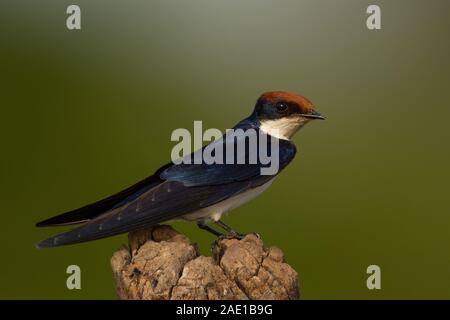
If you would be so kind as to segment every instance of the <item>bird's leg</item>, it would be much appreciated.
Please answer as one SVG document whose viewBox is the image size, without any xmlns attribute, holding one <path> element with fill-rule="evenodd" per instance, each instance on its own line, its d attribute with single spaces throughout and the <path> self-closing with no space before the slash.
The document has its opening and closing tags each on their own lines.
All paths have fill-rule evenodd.
<svg viewBox="0 0 450 320">
<path fill-rule="evenodd" d="M 229 226 L 225 224 L 225 223 L 220 220 L 216 221 L 213 222 L 218 225 L 220 227 L 226 231 L 233 237 L 239 239 L 239 240 L 245 237 L 245 234 L 242 234 L 234 230 Z"/>
<path fill-rule="evenodd" d="M 220 233 L 222 232 L 217 231 L 214 229 L 203 223 L 200 222 L 196 224 L 200 229 L 205 230 L 213 234 L 218 237 L 224 237 L 224 234 Z"/>
</svg>

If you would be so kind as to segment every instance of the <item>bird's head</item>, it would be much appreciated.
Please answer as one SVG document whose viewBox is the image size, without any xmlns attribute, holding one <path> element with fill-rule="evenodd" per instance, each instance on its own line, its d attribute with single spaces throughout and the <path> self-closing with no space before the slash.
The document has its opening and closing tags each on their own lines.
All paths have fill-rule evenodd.
<svg viewBox="0 0 450 320">
<path fill-rule="evenodd" d="M 302 96 L 282 91 L 275 91 L 262 94 L 257 101 L 253 115 L 256 117 L 259 122 L 261 131 L 281 139 L 289 140 L 300 128 L 311 120 L 318 119 L 325 119 L 322 115 L 315 111 L 312 103 L 306 98 Z"/>
</svg>

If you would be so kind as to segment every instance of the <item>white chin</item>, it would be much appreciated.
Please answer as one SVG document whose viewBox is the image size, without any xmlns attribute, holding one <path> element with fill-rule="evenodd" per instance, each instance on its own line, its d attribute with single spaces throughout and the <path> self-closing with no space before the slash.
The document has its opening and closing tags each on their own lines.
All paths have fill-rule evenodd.
<svg viewBox="0 0 450 320">
<path fill-rule="evenodd" d="M 279 139 L 289 140 L 303 125 L 307 123 L 310 119 L 305 118 L 301 117 L 294 117 L 290 118 L 285 118 L 270 120 L 262 120 L 260 123 L 260 128 L 263 132 Z"/>
</svg>

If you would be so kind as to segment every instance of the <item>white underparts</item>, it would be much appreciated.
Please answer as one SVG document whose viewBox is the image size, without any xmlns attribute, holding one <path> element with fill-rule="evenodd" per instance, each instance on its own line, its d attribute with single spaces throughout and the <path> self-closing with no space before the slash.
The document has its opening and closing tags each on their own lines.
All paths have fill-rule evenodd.
<svg viewBox="0 0 450 320">
<path fill-rule="evenodd" d="M 305 124 L 310 120 L 303 117 L 288 117 L 286 118 L 277 119 L 271 120 L 262 120 L 260 123 L 260 128 L 263 132 L 279 139 L 288 140 Z"/>
<path fill-rule="evenodd" d="M 232 197 L 208 207 L 204 208 L 188 214 L 184 215 L 182 218 L 186 220 L 193 221 L 206 221 L 211 220 L 216 221 L 220 220 L 222 215 L 228 211 L 238 207 L 243 204 L 251 200 L 256 197 L 264 191 L 270 186 L 274 179 L 273 179 L 258 187 L 254 188 Z"/>
</svg>

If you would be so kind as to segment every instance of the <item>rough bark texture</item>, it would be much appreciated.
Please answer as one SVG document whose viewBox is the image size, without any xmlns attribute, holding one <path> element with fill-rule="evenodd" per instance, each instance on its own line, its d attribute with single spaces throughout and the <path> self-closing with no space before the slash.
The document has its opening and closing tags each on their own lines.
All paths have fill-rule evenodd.
<svg viewBox="0 0 450 320">
<path fill-rule="evenodd" d="M 135 232 L 129 234 L 129 248 L 123 246 L 115 252 L 111 259 L 111 263 L 117 295 L 119 299 L 202 299 L 206 300 L 229 299 L 299 299 L 298 275 L 295 270 L 285 263 L 282 251 L 278 247 L 264 248 L 263 243 L 256 235 L 247 235 L 243 240 L 231 239 L 221 239 L 217 241 L 213 249 L 213 257 L 199 256 L 196 245 L 183 235 L 179 233 L 169 226 L 162 225 Z"/>
</svg>

